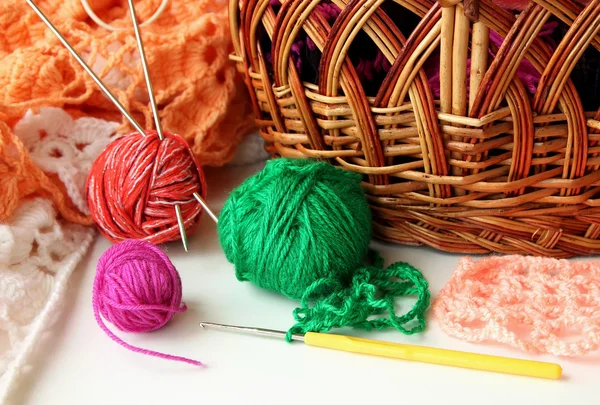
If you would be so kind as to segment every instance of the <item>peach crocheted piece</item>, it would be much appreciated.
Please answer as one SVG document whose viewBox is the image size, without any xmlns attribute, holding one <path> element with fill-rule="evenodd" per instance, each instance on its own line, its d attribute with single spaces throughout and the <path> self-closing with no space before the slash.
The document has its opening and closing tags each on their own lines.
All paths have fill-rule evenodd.
<svg viewBox="0 0 600 405">
<path fill-rule="evenodd" d="M 545 353 L 561 356 L 578 356 L 597 350 L 600 346 L 600 261 L 581 262 L 514 255 L 516 256 L 488 257 L 475 262 L 470 258 L 463 258 L 446 286 L 442 289 L 433 306 L 433 311 L 442 329 L 451 336 L 473 342 L 496 342 L 506 344 L 532 353 Z"/>
<path fill-rule="evenodd" d="M 228 59 L 230 44 L 226 2 L 222 0 L 171 0 L 158 19 L 141 29 L 163 128 L 185 137 L 202 165 L 220 166 L 230 160 L 242 137 L 253 128 L 252 112 L 241 80 L 237 80 L 234 66 Z M 28 110 L 43 107 L 62 107 L 74 117 L 87 116 L 122 122 L 119 133 L 132 130 L 116 109 L 66 50 L 23 0 L 1 0 L 0 8 L 0 221 L 7 219 L 14 211 L 23 197 L 36 194 L 49 197 L 63 217 L 75 223 L 90 224 L 91 220 L 72 205 L 61 182 L 51 175 L 47 175 L 34 165 L 20 142 L 10 130 Z M 37 0 L 37 4 L 139 122 L 148 129 L 154 126 L 132 29 L 111 32 L 93 23 L 79 0 Z M 132 27 L 126 0 L 97 0 L 89 2 L 95 14 L 109 24 L 119 27 Z M 159 7 L 161 0 L 135 0 L 139 22 L 147 20 Z"/>
</svg>

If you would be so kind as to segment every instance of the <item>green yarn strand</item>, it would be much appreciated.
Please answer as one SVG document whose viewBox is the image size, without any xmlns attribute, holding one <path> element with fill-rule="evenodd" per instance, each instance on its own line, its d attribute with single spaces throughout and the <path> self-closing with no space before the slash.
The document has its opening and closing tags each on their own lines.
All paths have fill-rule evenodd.
<svg viewBox="0 0 600 405">
<path fill-rule="evenodd" d="M 431 299 L 428 284 L 420 272 L 408 263 L 398 262 L 391 264 L 387 269 L 383 269 L 383 261 L 378 252 L 371 252 L 374 256 L 375 265 L 363 267 L 355 271 L 349 286 L 343 286 L 339 279 L 329 277 L 318 280 L 307 289 L 301 300 L 301 307 L 295 309 L 293 314 L 297 322 L 287 333 L 286 339 L 290 342 L 293 334 L 303 334 L 307 332 L 326 332 L 336 328 L 351 327 L 364 330 L 381 330 L 393 327 L 402 333 L 408 335 L 422 332 L 426 326 L 425 314 L 430 304 Z M 400 316 L 396 314 L 395 307 L 398 297 L 417 296 L 416 301 L 411 310 Z M 327 290 L 326 294 L 320 293 Z"/>
<path fill-rule="evenodd" d="M 405 334 L 419 333 L 425 329 L 425 313 L 430 303 L 428 285 L 419 271 L 408 264 L 399 262 L 383 269 L 383 261 L 378 253 L 368 250 L 372 232 L 371 213 L 366 196 L 361 186 L 361 175 L 336 168 L 328 163 L 307 159 L 293 159 L 281 158 L 269 161 L 261 172 L 247 179 L 231 193 L 220 214 L 218 225 L 219 238 L 227 259 L 235 265 L 236 278 L 241 281 L 248 281 L 262 288 L 278 292 L 290 298 L 300 300 L 300 306 L 294 312 L 296 323 L 287 333 L 288 341 L 293 333 L 326 332 L 335 328 L 352 327 L 365 330 L 395 328 Z M 396 314 L 395 307 L 399 297 L 416 296 L 416 302 L 412 309 L 401 315 Z M 370 251 L 372 265 L 364 266 Z"/>
</svg>

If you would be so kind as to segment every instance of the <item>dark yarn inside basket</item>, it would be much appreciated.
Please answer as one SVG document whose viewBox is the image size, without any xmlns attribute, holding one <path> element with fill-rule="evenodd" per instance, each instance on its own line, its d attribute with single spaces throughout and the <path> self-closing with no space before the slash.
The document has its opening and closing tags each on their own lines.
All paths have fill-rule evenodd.
<svg viewBox="0 0 600 405">
<path fill-rule="evenodd" d="M 365 32 L 361 31 L 353 41 L 348 52 L 351 61 L 356 70 L 367 96 L 375 96 L 391 66 L 383 54 Z M 571 77 L 578 91 L 585 110 L 594 111 L 598 109 L 600 102 L 600 52 L 590 46 L 572 72 Z M 318 80 L 318 70 L 321 57 L 321 53 L 306 32 L 301 31 L 293 44 L 291 57 L 303 81 L 316 84 Z M 380 7 L 393 21 L 407 39 L 420 21 L 416 15 L 392 0 L 386 0 Z M 565 35 L 568 28 L 552 17 L 538 36 L 553 50 Z M 540 79 L 540 73 L 526 60 L 522 60 L 516 75 L 522 80 L 530 94 L 534 94 Z M 423 66 L 434 96 L 439 98 L 439 51 L 435 51 Z M 342 10 L 329 0 L 324 0 L 314 10 L 324 16 L 332 26 Z M 259 28 L 259 40 L 264 51 L 269 72 L 272 76 L 272 66 L 271 43 L 262 24 Z M 490 31 L 490 42 L 498 48 L 503 40 L 496 32 Z M 276 14 L 280 11 L 281 5 L 280 0 L 269 0 Z M 491 59 L 496 55 L 490 50 Z M 467 90 L 470 82 L 467 76 Z"/>
<path fill-rule="evenodd" d="M 380 50 L 364 31 L 361 31 L 354 40 L 348 53 L 367 95 L 372 96 L 376 95 L 391 65 Z M 292 47 L 291 57 L 303 81 L 316 84 L 318 79 L 318 70 L 321 57 L 321 53 L 315 44 L 305 32 L 301 30 Z M 407 38 L 420 21 L 416 15 L 393 1 L 388 0 L 381 7 L 396 24 L 401 31 Z M 318 5 L 314 11 L 324 16 L 329 24 L 333 25 L 341 10 L 330 1 L 325 0 Z M 272 64 L 271 43 L 262 25 L 259 29 L 259 39 L 271 74 Z M 281 6 L 280 0 L 271 0 L 270 4 L 277 15 Z"/>
<path fill-rule="evenodd" d="M 571 78 L 579 94 L 584 110 L 589 111 L 596 111 L 600 106 L 600 52 L 592 46 L 589 46 L 582 56 L 571 74 Z M 554 34 L 554 39 L 558 42 L 564 37 L 567 32 L 567 26 L 561 24 Z"/>
</svg>

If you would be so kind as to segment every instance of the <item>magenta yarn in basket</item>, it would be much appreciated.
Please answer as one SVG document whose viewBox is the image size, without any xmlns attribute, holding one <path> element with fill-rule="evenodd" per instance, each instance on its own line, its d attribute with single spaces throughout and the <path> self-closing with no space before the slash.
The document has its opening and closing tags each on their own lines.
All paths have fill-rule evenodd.
<svg viewBox="0 0 600 405">
<path fill-rule="evenodd" d="M 171 360 L 180 361 L 199 366 L 203 366 L 201 362 L 183 357 L 176 356 L 139 348 L 128 344 L 118 337 L 107 327 L 102 318 L 111 323 L 121 331 L 138 333 L 154 331 L 165 325 L 175 313 L 187 311 L 187 306 L 181 302 L 182 288 L 179 274 L 165 253 L 149 242 L 138 240 L 126 240 L 109 248 L 101 257 L 98 263 L 93 288 L 92 306 L 97 323 L 111 339 L 132 351 Z"/>
</svg>

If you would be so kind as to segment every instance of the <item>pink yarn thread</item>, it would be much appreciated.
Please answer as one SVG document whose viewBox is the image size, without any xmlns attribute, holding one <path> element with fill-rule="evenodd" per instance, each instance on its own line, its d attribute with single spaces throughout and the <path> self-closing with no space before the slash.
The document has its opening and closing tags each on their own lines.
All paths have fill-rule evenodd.
<svg viewBox="0 0 600 405">
<path fill-rule="evenodd" d="M 126 332 L 149 332 L 159 329 L 169 321 L 174 313 L 187 311 L 187 306 L 181 302 L 182 294 L 181 280 L 177 271 L 169 259 L 160 249 L 148 242 L 139 240 L 126 240 L 108 249 L 99 260 L 93 287 L 92 306 L 97 323 L 110 338 L 131 351 L 166 359 L 184 362 L 198 366 L 204 366 L 201 362 L 183 357 L 160 353 L 132 346 L 115 335 L 103 322 L 103 318 L 115 325 L 119 330 Z"/>
<path fill-rule="evenodd" d="M 451 336 L 472 342 L 500 342 L 532 353 L 547 353 L 559 356 L 579 356 L 597 350 L 600 346 L 600 262 L 574 262 L 549 258 L 512 255 L 514 256 L 488 257 L 475 262 L 470 258 L 462 258 L 449 282 L 441 291 L 433 306 L 433 311 L 442 329 Z"/>
</svg>

